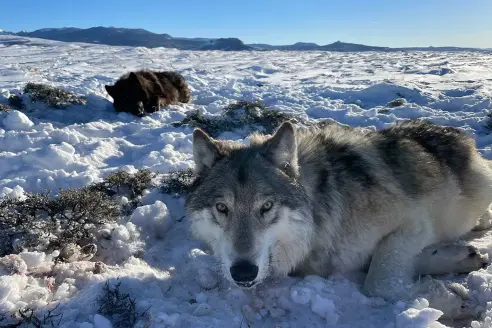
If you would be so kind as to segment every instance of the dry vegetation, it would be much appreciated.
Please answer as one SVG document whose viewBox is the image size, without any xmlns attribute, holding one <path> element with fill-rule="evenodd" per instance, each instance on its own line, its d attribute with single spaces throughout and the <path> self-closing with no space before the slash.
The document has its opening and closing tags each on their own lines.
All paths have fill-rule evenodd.
<svg viewBox="0 0 492 328">
<path fill-rule="evenodd" d="M 300 120 L 292 115 L 280 112 L 276 110 L 270 109 L 258 101 L 239 101 L 226 107 L 219 116 L 211 118 L 206 117 L 199 111 L 191 111 L 182 121 L 173 123 L 174 127 L 185 126 L 200 127 L 214 138 L 226 131 L 232 131 L 246 127 L 255 130 L 260 130 L 266 133 L 270 133 L 282 123 L 286 121 L 296 121 Z"/>
</svg>

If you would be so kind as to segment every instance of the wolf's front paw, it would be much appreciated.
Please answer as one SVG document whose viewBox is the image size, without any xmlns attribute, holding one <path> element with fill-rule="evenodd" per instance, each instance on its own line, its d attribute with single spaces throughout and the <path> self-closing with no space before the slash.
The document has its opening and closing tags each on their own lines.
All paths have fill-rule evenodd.
<svg viewBox="0 0 492 328">
<path fill-rule="evenodd" d="M 419 297 L 425 297 L 429 302 L 431 307 L 439 310 L 443 312 L 442 318 L 455 320 L 476 318 L 485 309 L 476 298 L 462 285 L 457 283 L 445 283 L 442 281 L 428 277 L 422 279 L 419 287 L 420 287 Z"/>
<path fill-rule="evenodd" d="M 467 256 L 457 263 L 458 267 L 462 268 L 464 273 L 473 272 L 471 271 L 476 271 L 482 268 L 486 268 L 490 264 L 488 254 L 486 253 L 481 253 L 479 249 L 473 246 L 467 246 L 468 253 L 465 255 Z"/>
<path fill-rule="evenodd" d="M 460 303 L 460 306 L 455 308 L 448 314 L 444 313 L 443 318 L 458 319 L 470 319 L 478 317 L 480 313 L 486 309 L 463 285 L 456 283 L 451 283 L 447 285 L 447 288 L 450 292 L 452 297 L 456 299 L 456 301 Z"/>
<path fill-rule="evenodd" d="M 440 245 L 436 247 L 431 247 L 427 248 L 419 255 L 417 265 L 417 271 L 422 274 L 470 273 L 470 272 L 479 270 L 488 266 L 489 262 L 488 254 L 484 253 L 481 253 L 479 249 L 471 245 L 455 244 L 451 244 L 447 245 Z"/>
</svg>

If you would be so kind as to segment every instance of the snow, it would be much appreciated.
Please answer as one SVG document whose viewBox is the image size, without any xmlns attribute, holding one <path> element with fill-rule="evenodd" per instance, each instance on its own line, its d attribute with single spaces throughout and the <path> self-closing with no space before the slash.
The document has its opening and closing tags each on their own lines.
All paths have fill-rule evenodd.
<svg viewBox="0 0 492 328">
<path fill-rule="evenodd" d="M 167 207 L 164 203 L 160 201 L 156 201 L 154 204 L 141 206 L 135 210 L 131 216 L 130 221 L 140 227 L 144 231 L 145 235 L 150 236 L 154 236 L 158 238 L 163 238 L 165 234 L 169 229 L 171 224 Z"/>
<path fill-rule="evenodd" d="M 33 126 L 34 124 L 25 114 L 19 111 L 15 110 L 14 110 L 8 114 L 3 120 L 3 126 L 8 130 L 27 130 Z"/>
<path fill-rule="evenodd" d="M 94 326 L 93 324 L 86 322 L 82 323 L 79 326 L 79 328 L 93 328 Z"/>
<path fill-rule="evenodd" d="M 111 328 L 113 327 L 110 321 L 104 317 L 98 314 L 97 313 L 94 317 L 94 328 Z"/>
<path fill-rule="evenodd" d="M 399 328 L 426 327 L 434 328 L 445 327 L 445 326 L 436 321 L 444 312 L 430 308 L 429 307 L 429 302 L 424 299 L 418 299 L 413 306 L 399 314 L 396 318 L 396 327 Z"/>
<path fill-rule="evenodd" d="M 28 269 L 34 268 L 35 267 L 45 262 L 46 255 L 45 253 L 37 252 L 23 252 L 18 255 L 22 258 Z"/>
<path fill-rule="evenodd" d="M 473 136 L 482 155 L 492 160 L 492 134 L 483 127 L 492 108 L 492 58 L 489 54 L 465 52 L 449 53 L 432 52 L 360 53 L 298 52 L 199 52 L 160 48 L 153 49 L 68 43 L 0 35 L 0 95 L 0 102 L 6 103 L 9 96 L 18 93 L 28 81 L 51 84 L 87 96 L 88 106 L 74 106 L 64 109 L 50 109 L 41 103 L 26 103 L 26 110 L 0 113 L 0 196 L 24 197 L 25 192 L 51 191 L 56 194 L 60 188 L 77 188 L 99 181 L 110 173 L 121 169 L 131 172 L 144 168 L 160 173 L 193 167 L 191 148 L 191 128 L 173 127 L 171 123 L 182 119 L 189 110 L 201 110 L 207 116 L 219 115 L 222 108 L 235 101 L 261 99 L 267 106 L 308 119 L 333 119 L 345 124 L 378 129 L 404 118 L 426 117 L 437 123 L 460 127 Z M 98 252 L 90 261 L 53 264 L 57 253 L 26 252 L 0 258 L 0 311 L 12 312 L 27 306 L 47 311 L 57 304 L 64 314 L 59 327 L 101 328 L 112 327 L 111 318 L 98 314 L 98 300 L 106 279 L 114 283 L 118 277 L 123 291 L 136 299 L 136 311 L 146 314 L 140 317 L 136 327 L 358 327 L 390 328 L 459 327 L 492 328 L 492 267 L 459 277 L 445 277 L 465 284 L 469 295 L 478 299 L 487 309 L 477 321 L 460 323 L 437 322 L 442 313 L 430 307 L 426 300 L 391 303 L 364 296 L 360 289 L 361 276 L 357 274 L 344 276 L 289 278 L 267 282 L 248 292 L 234 288 L 218 274 L 218 264 L 203 245 L 190 236 L 182 200 L 153 190 L 143 194 L 140 207 L 116 224 L 109 224 L 97 230 Z M 178 70 L 184 75 L 192 91 L 193 103 L 175 105 L 144 118 L 114 112 L 104 87 L 127 71 L 141 68 Z M 474 233 L 473 244 L 492 255 L 492 233 Z M 221 137 L 244 141 L 244 131 L 225 132 Z M 402 97 L 406 99 L 400 107 L 386 108 L 386 103 Z"/>
</svg>

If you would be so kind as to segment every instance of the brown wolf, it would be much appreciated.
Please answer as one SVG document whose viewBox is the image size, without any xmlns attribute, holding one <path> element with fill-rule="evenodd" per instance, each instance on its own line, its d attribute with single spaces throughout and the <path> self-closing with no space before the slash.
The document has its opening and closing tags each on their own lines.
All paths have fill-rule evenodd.
<svg viewBox="0 0 492 328">
<path fill-rule="evenodd" d="M 105 85 L 105 89 L 113 99 L 114 108 L 119 112 L 128 112 L 138 116 L 158 111 L 161 106 L 165 106 L 179 102 L 186 103 L 190 101 L 190 90 L 183 76 L 177 72 L 169 71 L 162 71 L 162 72 L 146 70 L 134 71 L 121 76 L 113 86 L 109 85 Z"/>
</svg>

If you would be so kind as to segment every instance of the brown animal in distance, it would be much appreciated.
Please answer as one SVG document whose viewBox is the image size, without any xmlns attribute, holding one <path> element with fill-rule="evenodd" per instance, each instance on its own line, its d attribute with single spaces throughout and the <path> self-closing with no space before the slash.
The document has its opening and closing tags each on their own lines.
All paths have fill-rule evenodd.
<svg viewBox="0 0 492 328">
<path fill-rule="evenodd" d="M 117 112 L 128 112 L 138 116 L 143 116 L 144 114 L 159 111 L 161 106 L 165 106 L 178 103 L 188 103 L 190 100 L 190 90 L 183 76 L 177 72 L 171 71 L 160 71 L 141 70 L 128 73 L 119 78 L 114 85 L 105 85 L 105 89 L 113 99 L 113 105 Z"/>
</svg>

